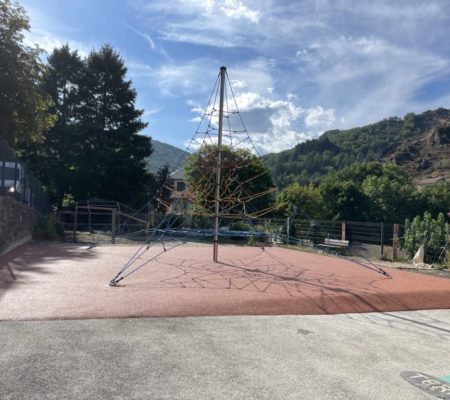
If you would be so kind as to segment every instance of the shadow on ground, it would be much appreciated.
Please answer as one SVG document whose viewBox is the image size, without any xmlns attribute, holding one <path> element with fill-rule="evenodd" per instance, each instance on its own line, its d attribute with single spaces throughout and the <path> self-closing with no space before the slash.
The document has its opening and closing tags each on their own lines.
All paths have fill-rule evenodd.
<svg viewBox="0 0 450 400">
<path fill-rule="evenodd" d="M 326 271 L 318 271 L 314 264 L 304 264 L 301 260 L 301 252 L 297 263 L 293 263 L 273 253 L 270 249 L 265 249 L 248 258 L 218 263 L 206 263 L 188 258 L 171 259 L 162 255 L 156 259 L 158 263 L 166 267 L 168 271 L 162 278 L 159 273 L 148 274 L 140 280 L 122 284 L 128 288 L 155 289 L 205 289 L 209 292 L 216 291 L 218 297 L 225 292 L 234 291 L 252 293 L 261 296 L 267 295 L 267 300 L 276 302 L 281 296 L 286 302 L 295 303 L 297 299 L 308 303 L 322 314 L 329 314 L 355 312 L 382 312 L 388 310 L 417 310 L 417 305 L 411 304 L 410 297 L 417 294 L 403 293 L 405 301 L 397 294 L 383 288 L 383 282 L 394 278 L 388 273 L 371 264 L 344 258 L 353 269 L 349 275 L 340 273 L 339 268 L 334 265 L 335 257 L 320 256 L 329 258 L 330 266 Z M 151 269 L 151 264 L 144 267 Z M 146 262 L 144 256 L 143 260 L 144 266 Z"/>
<path fill-rule="evenodd" d="M 306 253 L 280 248 L 261 249 L 241 246 L 222 246 L 220 254 L 220 263 L 212 263 L 210 246 L 180 246 L 166 252 L 157 247 L 152 248 L 139 256 L 135 267 L 144 266 L 122 281 L 118 287 L 110 288 L 108 283 L 136 251 L 137 246 L 109 245 L 95 247 L 36 243 L 21 248 L 1 259 L 0 292 L 1 297 L 0 319 L 69 319 L 179 316 L 254 315 L 321 314 L 353 313 L 378 311 L 383 312 L 425 309 L 450 308 L 450 281 L 391 269 L 386 276 L 371 265 L 363 265 L 342 258 Z"/>
<path fill-rule="evenodd" d="M 83 261 L 96 257 L 95 253 L 88 251 L 86 246 L 78 246 L 59 243 L 39 242 L 34 242 L 20 246 L 12 251 L 0 257 L 0 298 L 4 295 L 8 289 L 14 285 L 24 284 L 28 275 L 33 274 L 45 275 L 55 273 L 52 270 L 52 264 L 62 260 Z"/>
</svg>

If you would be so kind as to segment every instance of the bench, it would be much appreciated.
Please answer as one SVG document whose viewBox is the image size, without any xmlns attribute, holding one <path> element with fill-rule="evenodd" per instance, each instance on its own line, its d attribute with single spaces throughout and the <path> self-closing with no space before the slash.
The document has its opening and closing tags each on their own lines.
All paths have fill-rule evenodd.
<svg viewBox="0 0 450 400">
<path fill-rule="evenodd" d="M 333 239 L 329 238 L 325 238 L 323 244 L 318 244 L 318 246 L 327 249 L 325 250 L 330 250 L 341 251 L 345 252 L 346 248 L 347 250 L 349 246 L 349 241 L 347 240 Z"/>
</svg>

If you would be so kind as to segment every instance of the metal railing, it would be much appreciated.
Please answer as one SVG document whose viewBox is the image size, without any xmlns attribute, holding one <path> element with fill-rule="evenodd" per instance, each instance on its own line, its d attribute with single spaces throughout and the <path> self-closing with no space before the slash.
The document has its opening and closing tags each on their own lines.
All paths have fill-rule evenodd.
<svg viewBox="0 0 450 400">
<path fill-rule="evenodd" d="M 314 245 L 324 243 L 325 239 L 348 240 L 352 245 L 365 244 L 371 244 L 380 246 L 382 254 L 384 245 L 392 246 L 394 240 L 393 229 L 393 224 L 346 221 L 302 220 L 300 219 L 276 218 L 242 219 L 223 218 L 220 222 L 221 233 L 225 236 L 244 238 L 244 234 L 240 236 L 235 232 L 239 231 L 264 234 L 268 239 L 289 244 L 303 244 L 307 243 Z M 135 213 L 131 216 L 113 207 L 100 207 L 88 204 L 60 211 L 58 216 L 66 231 L 95 232 L 118 236 L 127 236 L 157 227 L 168 230 L 173 234 L 178 233 L 194 237 L 203 233 L 206 238 L 213 227 L 213 221 L 211 217 L 173 215 L 169 218 L 165 214 L 145 213 Z M 169 220 L 167 224 L 160 224 L 165 220 Z M 141 235 L 144 239 L 146 235 Z"/>
<path fill-rule="evenodd" d="M 8 196 L 30 207 L 31 207 L 44 214 L 50 212 L 51 206 L 47 196 L 40 182 L 25 165 L 23 162 L 11 156 L 5 156 L 0 159 L 0 196 Z"/>
</svg>

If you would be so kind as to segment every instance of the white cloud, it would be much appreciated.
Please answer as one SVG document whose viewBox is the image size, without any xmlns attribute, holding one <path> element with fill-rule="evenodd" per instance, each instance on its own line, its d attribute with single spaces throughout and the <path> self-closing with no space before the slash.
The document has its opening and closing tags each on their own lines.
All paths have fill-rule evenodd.
<svg viewBox="0 0 450 400">
<path fill-rule="evenodd" d="M 166 51 L 164 47 L 159 44 L 156 44 L 152 37 L 147 33 L 146 32 L 142 32 L 126 24 L 123 24 L 126 28 L 137 34 L 139 36 L 144 39 L 149 46 L 151 50 L 162 55 L 163 56 L 167 59 L 169 59 L 170 58 Z"/>
<path fill-rule="evenodd" d="M 259 153 L 265 153 L 283 150 L 291 147 L 300 141 L 310 138 L 311 134 L 307 134 L 301 131 L 297 131 L 296 126 L 302 123 L 301 118 L 304 111 L 299 105 L 288 99 L 277 99 L 266 97 L 257 92 L 245 91 L 239 91 L 236 95 L 236 102 L 249 134 Z M 232 114 L 227 120 L 225 124 L 225 131 L 229 125 L 232 130 L 239 131 L 243 129 L 241 122 L 238 116 Z M 200 122 L 200 117 L 205 111 L 202 107 L 194 107 L 190 110 L 198 115 L 190 121 L 196 122 Z M 218 122 L 218 117 L 217 112 L 213 112 L 212 105 L 206 112 L 214 114 L 211 120 L 212 125 L 217 128 Z M 241 135 L 236 141 L 242 140 L 242 146 L 249 146 L 250 142 L 243 137 L 239 132 L 231 135 Z M 229 100 L 230 107 L 227 111 L 236 111 Z M 205 121 L 205 127 L 209 124 Z M 219 109 L 216 105 L 215 110 Z"/>
<path fill-rule="evenodd" d="M 398 71 L 409 71 L 418 74 L 433 72 L 441 69 L 447 65 L 447 61 L 434 55 L 411 48 L 403 48 L 374 37 L 361 37 L 355 38 L 342 36 L 336 39 L 317 42 L 309 46 L 308 57 L 304 57 L 300 62 L 300 66 L 316 74 L 316 78 L 322 84 L 330 85 L 350 80 L 354 81 L 378 75 L 387 80 Z"/>
<path fill-rule="evenodd" d="M 274 153 L 282 151 L 293 147 L 298 143 L 303 142 L 307 140 L 312 138 L 312 135 L 308 133 L 291 130 L 284 131 L 280 133 L 276 131 L 272 130 L 264 134 L 253 134 L 253 140 L 260 154 Z"/>
<path fill-rule="evenodd" d="M 420 88 L 442 75 L 448 73 L 449 61 L 442 57 L 413 47 L 405 48 L 376 37 L 350 37 L 343 36 L 330 40 L 318 40 L 308 47 L 307 51 L 298 61 L 302 76 L 314 76 L 315 95 L 310 99 L 317 104 L 332 104 L 342 117 L 337 122 L 336 126 L 345 128 L 374 122 L 387 116 L 402 115 L 411 110 L 416 103 L 415 94 Z M 424 103 L 423 108 L 429 107 Z"/>
<path fill-rule="evenodd" d="M 335 111 L 333 108 L 325 110 L 322 106 L 316 106 L 307 110 L 307 114 L 305 118 L 305 124 L 308 128 L 312 128 L 325 129 L 330 127 L 334 123 L 336 119 L 335 115 Z"/>
<path fill-rule="evenodd" d="M 403 20 L 412 20 L 418 22 L 426 18 L 440 18 L 442 11 L 441 5 L 439 5 L 435 2 L 427 1 L 410 1 L 410 6 L 409 6 L 403 2 L 381 1 L 374 2 L 372 1 L 367 1 L 365 2 L 357 2 L 351 3 L 341 2 L 342 9 L 347 12 L 350 12 L 356 15 L 368 17 L 373 20 L 374 19 L 393 20 L 399 23 Z"/>
<path fill-rule="evenodd" d="M 154 74 L 153 70 L 154 71 L 152 67 L 146 63 L 136 60 L 127 58 L 126 63 L 128 70 L 129 74 L 134 78 L 149 78 Z"/>
<path fill-rule="evenodd" d="M 295 103 L 287 99 L 272 99 L 261 95 L 257 93 L 247 92 L 243 92 L 238 95 L 236 99 L 243 118 L 250 135 L 258 150 L 261 154 L 280 151 L 292 147 L 297 143 L 306 139 L 308 135 L 295 129 L 295 125 L 299 124 L 303 109 Z"/>
<path fill-rule="evenodd" d="M 214 19 L 226 17 L 231 20 L 247 20 L 253 23 L 258 23 L 261 13 L 256 7 L 250 7 L 240 0 L 227 0 L 223 1 L 207 0 L 173 0 L 170 2 L 158 0 L 138 2 L 137 6 L 142 9 L 152 12 L 171 14 L 175 13 L 187 17 L 209 18 Z"/>
<path fill-rule="evenodd" d="M 163 109 L 163 107 L 156 107 L 154 108 L 149 108 L 144 111 L 143 116 L 151 116 L 156 114 L 162 111 Z"/>
<path fill-rule="evenodd" d="M 391 115 L 402 115 L 411 110 L 416 112 L 441 105 L 450 106 L 449 97 L 439 86 L 439 81 L 450 74 L 450 44 L 448 40 L 450 2 L 413 0 L 392 2 L 388 0 L 351 2 L 344 0 L 289 1 L 225 0 L 128 0 L 136 9 L 136 18 L 128 20 L 146 44 L 151 57 L 124 55 L 132 79 L 141 84 L 139 92 L 150 89 L 152 96 L 170 96 L 171 107 L 180 99 L 184 106 L 187 99 L 191 99 L 190 108 L 196 108 L 193 120 L 198 121 L 198 103 L 204 107 L 221 64 L 226 64 L 246 125 L 262 151 L 291 147 L 299 141 L 316 136 L 325 129 L 350 127 L 369 123 Z M 33 30 L 26 43 L 37 42 L 48 51 L 67 42 L 84 56 L 99 43 L 76 43 L 80 35 L 57 21 L 49 21 L 39 15 L 40 9 L 35 8 L 30 15 Z M 171 48 L 171 59 L 164 51 Z M 434 89 L 426 90 L 430 83 Z"/>
<path fill-rule="evenodd" d="M 168 96 L 189 96 L 190 99 L 197 97 L 193 104 L 198 104 L 200 100 L 205 103 L 210 94 L 214 84 L 215 79 L 218 77 L 220 64 L 212 59 L 201 58 L 182 63 L 176 63 L 168 62 L 156 68 L 152 68 L 147 64 L 134 60 L 126 61 L 132 75 L 148 78 L 153 84 L 157 86 L 161 94 Z M 230 81 L 234 92 L 237 93 L 244 89 L 250 92 L 260 93 L 266 91 L 268 87 L 273 87 L 273 81 L 270 69 L 270 64 L 266 59 L 259 58 L 247 62 L 233 65 L 228 68 Z M 234 79 L 234 77 L 239 77 L 239 79 Z"/>
<path fill-rule="evenodd" d="M 125 27 L 135 33 L 139 36 L 143 38 L 148 44 L 151 49 L 154 50 L 156 47 L 155 43 L 148 33 L 142 32 L 126 24 L 124 24 Z"/>
<path fill-rule="evenodd" d="M 72 50 L 78 50 L 79 55 L 82 57 L 86 57 L 96 46 L 94 43 L 90 44 L 85 43 L 66 38 L 63 36 L 59 36 L 47 31 L 42 29 L 37 28 L 25 34 L 24 43 L 29 46 L 33 46 L 37 45 L 48 54 L 51 54 L 55 48 L 59 48 L 66 44 L 68 44 Z"/>
<path fill-rule="evenodd" d="M 49 18 L 40 7 L 36 7 L 31 4 L 25 4 L 25 8 L 30 20 L 31 31 L 25 33 L 24 43 L 29 46 L 33 46 L 37 45 L 49 55 L 53 50 L 67 44 L 74 50 L 78 50 L 79 55 L 83 57 L 87 56 L 95 47 L 98 47 L 98 43 L 92 41 L 88 42 L 81 41 L 73 38 L 78 36 L 78 28 L 65 24 L 60 21 Z"/>
<path fill-rule="evenodd" d="M 153 70 L 151 76 L 158 86 L 162 94 L 172 96 L 185 96 L 190 94 L 194 91 L 197 93 L 204 93 L 211 85 L 214 80 L 214 68 L 208 69 L 206 66 L 209 62 L 205 60 L 195 60 L 189 63 L 180 64 L 180 63 L 175 64 L 169 63 Z M 205 79 L 205 71 L 209 71 L 211 79 Z"/>
<path fill-rule="evenodd" d="M 288 100 L 297 100 L 298 96 L 294 93 L 288 92 L 287 95 Z"/>
<path fill-rule="evenodd" d="M 295 93 L 306 110 L 320 104 L 324 110 L 334 109 L 339 116 L 332 124 L 337 127 L 348 127 L 372 122 L 390 115 L 401 115 L 416 107 L 426 109 L 430 100 L 416 100 L 416 93 L 429 83 L 449 72 L 448 17 L 450 13 L 450 3 L 439 1 L 415 1 L 401 2 L 364 0 L 353 2 L 335 0 L 286 2 L 282 1 L 266 1 L 263 8 L 258 1 L 215 1 L 175 0 L 170 3 L 164 0 L 137 0 L 140 8 L 165 40 L 227 48 L 226 53 L 231 55 L 232 48 L 248 48 L 253 61 L 240 51 L 245 61 L 229 67 L 233 78 L 245 83 L 247 92 L 264 94 L 271 99 L 275 93 Z M 320 122 L 325 129 L 333 118 L 329 116 Z M 318 123 L 311 117 L 307 121 L 318 129 Z M 294 102 L 298 99 L 287 97 Z"/>
<path fill-rule="evenodd" d="M 239 90 L 237 89 L 242 89 L 247 87 L 247 83 L 246 83 L 242 80 L 231 80 L 231 84 L 234 89 Z"/>
<path fill-rule="evenodd" d="M 273 77 L 274 70 L 272 64 L 272 60 L 260 57 L 255 59 L 251 59 L 244 62 L 243 61 L 229 65 L 228 71 L 229 77 L 239 79 L 240 83 L 240 87 L 232 86 L 238 91 L 244 88 L 249 91 L 260 93 L 267 91 L 267 88 L 273 88 L 275 84 Z"/>
<path fill-rule="evenodd" d="M 242 1 L 234 0 L 225 0 L 225 5 L 220 7 L 220 9 L 227 17 L 238 20 L 241 19 L 247 19 L 253 23 L 258 23 L 260 16 L 260 12 L 256 10 L 252 10 L 248 7 L 243 4 Z"/>
<path fill-rule="evenodd" d="M 148 34 L 144 33 L 141 34 L 141 35 L 147 42 L 152 50 L 153 50 L 157 47 L 156 46 L 153 40 Z"/>
<path fill-rule="evenodd" d="M 211 0 L 206 1 L 198 0 L 173 0 L 169 2 L 162 0 L 147 1 L 143 0 L 133 0 L 136 9 L 145 16 L 152 25 L 156 24 L 159 29 L 160 37 L 165 40 L 206 45 L 217 47 L 232 47 L 242 40 L 242 32 L 248 31 L 247 25 L 257 26 L 262 16 L 262 11 L 258 9 L 258 3 L 238 0 L 215 1 Z M 161 18 L 162 14 L 166 18 Z"/>
</svg>

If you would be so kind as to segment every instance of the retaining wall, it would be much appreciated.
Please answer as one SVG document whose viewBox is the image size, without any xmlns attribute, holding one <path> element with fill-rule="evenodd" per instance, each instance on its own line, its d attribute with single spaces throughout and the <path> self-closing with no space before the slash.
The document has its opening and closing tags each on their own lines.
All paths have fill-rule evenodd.
<svg viewBox="0 0 450 400">
<path fill-rule="evenodd" d="M 34 224 L 38 221 L 41 216 L 41 214 L 35 210 L 7 196 L 0 196 L 0 255 L 21 244 L 31 239 Z"/>
</svg>

